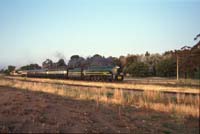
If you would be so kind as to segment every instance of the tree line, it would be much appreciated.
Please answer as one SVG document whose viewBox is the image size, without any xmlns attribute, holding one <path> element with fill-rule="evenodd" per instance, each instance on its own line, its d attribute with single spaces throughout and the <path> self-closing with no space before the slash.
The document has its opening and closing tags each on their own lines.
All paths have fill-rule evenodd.
<svg viewBox="0 0 200 134">
<path fill-rule="evenodd" d="M 150 54 L 148 51 L 144 54 L 129 54 L 126 56 L 115 57 L 109 56 L 111 57 L 105 57 L 98 54 L 96 54 L 90 57 L 85 58 L 78 55 L 72 55 L 67 65 L 64 60 L 65 59 L 60 59 L 56 62 L 54 62 L 50 59 L 46 59 L 42 64 L 42 67 L 37 64 L 32 64 L 20 67 L 18 70 L 22 70 L 45 69 L 61 69 L 86 68 L 92 66 L 120 66 L 124 74 L 128 76 L 137 77 L 157 76 L 162 77 L 175 77 L 177 72 L 177 59 L 178 57 L 179 67 L 179 72 L 181 77 L 186 78 L 200 78 L 200 40 L 197 44 L 192 47 L 189 47 L 185 46 L 179 50 L 169 51 L 167 51 L 162 54 Z M 8 66 L 8 69 L 5 70 L 1 70 L 1 72 L 8 73 L 13 72 L 11 71 L 15 70 L 15 66 Z"/>
</svg>

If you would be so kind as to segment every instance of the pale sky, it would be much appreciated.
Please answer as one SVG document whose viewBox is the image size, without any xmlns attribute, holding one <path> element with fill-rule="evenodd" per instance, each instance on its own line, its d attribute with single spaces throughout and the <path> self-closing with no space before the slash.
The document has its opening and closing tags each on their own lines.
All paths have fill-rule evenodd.
<svg viewBox="0 0 200 134">
<path fill-rule="evenodd" d="M 84 57 L 93 55 L 97 53 L 106 56 L 117 56 L 131 54 L 141 54 L 147 51 L 151 53 L 163 53 L 164 51 L 178 49 L 185 45 L 192 46 L 196 43 L 193 39 L 196 35 L 200 33 L 200 0 L 154 0 L 150 1 L 144 0 L 81 0 L 0 0 L 0 68 L 4 67 L 10 64 L 19 66 L 24 64 L 37 63 L 39 64 L 47 58 L 53 59 L 54 61 L 58 60 L 58 53 L 62 53 L 68 60 L 72 54 L 77 54 Z"/>
</svg>

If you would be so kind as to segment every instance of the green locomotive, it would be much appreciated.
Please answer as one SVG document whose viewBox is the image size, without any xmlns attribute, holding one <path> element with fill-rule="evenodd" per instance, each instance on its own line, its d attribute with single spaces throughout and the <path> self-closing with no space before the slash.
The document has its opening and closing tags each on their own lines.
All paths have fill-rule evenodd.
<svg viewBox="0 0 200 134">
<path fill-rule="evenodd" d="M 89 67 L 89 68 L 84 70 L 83 72 L 85 79 L 94 80 L 94 81 L 105 80 L 114 81 L 112 80 L 122 81 L 123 79 L 123 75 L 120 71 L 120 68 L 117 66 L 113 67 L 109 66 L 104 66 L 102 67 Z"/>
<path fill-rule="evenodd" d="M 71 69 L 53 70 L 48 69 L 32 70 L 28 70 L 26 76 L 29 77 L 35 77 L 50 78 L 54 78 L 71 79 L 79 79 L 84 80 L 101 81 L 122 81 L 123 79 L 123 74 L 120 68 L 121 67 L 115 66 L 100 66 L 96 67 L 78 68 Z"/>
</svg>

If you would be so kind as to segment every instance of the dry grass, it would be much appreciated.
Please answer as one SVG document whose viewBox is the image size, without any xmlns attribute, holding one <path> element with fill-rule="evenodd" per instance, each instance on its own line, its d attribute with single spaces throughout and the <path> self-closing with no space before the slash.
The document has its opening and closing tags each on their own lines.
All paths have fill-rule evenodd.
<svg viewBox="0 0 200 134">
<path fill-rule="evenodd" d="M 99 102 L 117 104 L 121 105 L 125 105 L 139 107 L 144 107 L 148 109 L 153 109 L 153 110 L 165 112 L 179 114 L 185 116 L 190 116 L 199 118 L 199 95 L 194 96 L 190 95 L 179 94 L 175 95 L 167 95 L 160 92 L 160 90 L 166 88 L 164 87 L 157 87 L 158 89 L 157 90 L 154 86 L 154 91 L 146 90 L 143 92 L 138 92 L 126 91 L 115 89 L 116 90 L 108 89 L 107 89 L 105 85 L 100 88 L 101 89 L 74 86 L 60 85 L 52 83 L 52 81 L 56 81 L 55 80 L 33 79 L 39 81 L 40 80 L 44 82 L 49 82 L 51 83 L 41 83 L 35 82 L 21 81 L 16 79 L 10 80 L 0 79 L 0 86 L 5 86 L 17 88 L 27 90 L 44 92 L 48 93 L 55 94 L 62 96 L 71 97 L 77 99 L 89 100 L 93 100 L 97 102 L 97 108 L 99 104 Z M 144 85 L 138 85 L 140 86 L 136 88 L 142 87 L 148 89 L 149 85 L 148 86 Z M 80 81 L 74 82 L 76 81 L 68 81 L 67 82 L 77 83 Z M 89 86 L 93 82 L 88 82 Z M 61 82 L 65 82 L 62 80 L 58 81 Z M 81 85 L 84 82 L 80 82 Z M 120 84 L 118 85 L 122 85 L 124 84 Z M 115 84 L 110 84 L 113 85 Z"/>
<path fill-rule="evenodd" d="M 67 80 L 49 79 L 34 78 L 18 77 L 6 77 L 8 78 L 18 80 L 28 80 L 34 82 L 46 82 L 54 84 L 78 85 L 83 86 L 93 86 L 105 88 L 123 89 L 128 89 L 133 90 L 138 89 L 136 90 L 151 91 L 158 91 L 163 92 L 161 91 L 167 92 L 184 93 L 189 93 L 200 94 L 200 90 L 199 87 L 186 86 L 182 87 L 183 86 L 178 86 L 174 85 L 173 87 L 165 86 L 156 85 L 152 83 L 149 83 L 148 85 L 140 83 L 114 83 L 98 82 L 94 82 L 71 80 Z"/>
<path fill-rule="evenodd" d="M 175 85 L 190 86 L 199 86 L 200 84 L 200 80 L 196 79 L 187 79 L 179 78 L 178 82 L 176 79 L 177 78 L 173 78 L 157 77 L 150 77 L 140 78 L 142 77 L 138 78 L 126 77 L 125 80 L 130 82 L 134 81 L 135 83 L 148 84 L 166 84 Z"/>
</svg>

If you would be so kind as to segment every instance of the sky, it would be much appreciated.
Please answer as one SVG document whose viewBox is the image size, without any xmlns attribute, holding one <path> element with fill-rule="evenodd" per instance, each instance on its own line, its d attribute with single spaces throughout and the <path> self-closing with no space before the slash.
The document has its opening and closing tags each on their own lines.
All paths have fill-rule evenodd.
<svg viewBox="0 0 200 134">
<path fill-rule="evenodd" d="M 49 58 L 55 61 L 64 56 L 68 60 L 71 55 L 77 54 L 84 57 L 91 56 L 97 53 L 106 56 L 117 56 L 131 54 L 142 54 L 147 51 L 151 53 L 162 53 L 165 51 L 179 49 L 185 45 L 192 46 L 196 43 L 193 39 L 196 35 L 200 33 L 200 0 L 123 0 L 0 0 L 0 68 L 6 67 L 9 64 L 19 66 L 32 63 L 37 63 L 41 65 L 42 61 Z"/>
</svg>

